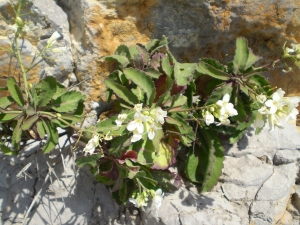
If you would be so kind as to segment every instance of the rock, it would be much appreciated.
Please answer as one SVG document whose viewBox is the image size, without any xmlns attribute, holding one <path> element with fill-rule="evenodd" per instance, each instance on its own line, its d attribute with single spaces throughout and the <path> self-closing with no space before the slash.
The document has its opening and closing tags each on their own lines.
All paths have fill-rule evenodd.
<svg viewBox="0 0 300 225">
<path fill-rule="evenodd" d="M 298 171 L 294 163 L 290 164 L 274 167 L 274 172 L 270 178 L 264 183 L 258 192 L 250 209 L 250 214 L 251 220 L 255 220 L 258 218 L 262 220 L 267 221 L 272 224 L 275 223 L 281 219 L 285 211 L 295 180 Z"/>
<path fill-rule="evenodd" d="M 250 154 L 260 158 L 264 156 L 268 158 L 273 160 L 274 156 L 278 151 L 287 150 L 295 151 L 296 149 L 300 149 L 300 142 L 299 133 L 293 123 L 286 123 L 284 129 L 275 129 L 274 131 L 270 131 L 267 126 L 263 130 L 259 135 L 255 135 L 254 129 L 250 128 L 249 130 L 242 138 L 239 142 L 233 145 L 227 145 L 226 148 L 228 149 L 226 153 L 229 156 L 235 157 L 239 157 L 243 155 Z"/>
<path fill-rule="evenodd" d="M 300 159 L 300 154 L 299 150 L 278 150 L 275 155 L 273 161 L 274 161 L 274 165 L 279 165 L 292 163 Z"/>
<path fill-rule="evenodd" d="M 287 211 L 286 210 L 283 216 L 280 221 L 280 225 L 288 225 L 293 224 L 293 218 L 291 214 Z"/>
<path fill-rule="evenodd" d="M 231 201 L 243 200 L 250 201 L 255 198 L 257 192 L 263 183 L 270 178 L 273 172 L 273 168 L 272 166 L 262 162 L 254 156 L 250 155 L 246 155 L 239 158 L 235 158 L 226 156 L 224 163 L 223 173 L 220 179 L 223 181 L 222 188 L 226 197 Z"/>
<path fill-rule="evenodd" d="M 149 213 L 146 224 L 172 224 L 176 225 L 183 224 L 201 224 L 205 225 L 218 224 L 248 224 L 247 208 L 238 204 L 229 202 L 219 193 L 214 192 L 206 193 L 203 195 L 199 195 L 198 193 L 194 193 L 185 189 L 181 189 L 176 192 L 165 197 L 162 205 L 158 213 L 159 221 L 155 223 L 153 219 L 149 218 Z"/>
</svg>

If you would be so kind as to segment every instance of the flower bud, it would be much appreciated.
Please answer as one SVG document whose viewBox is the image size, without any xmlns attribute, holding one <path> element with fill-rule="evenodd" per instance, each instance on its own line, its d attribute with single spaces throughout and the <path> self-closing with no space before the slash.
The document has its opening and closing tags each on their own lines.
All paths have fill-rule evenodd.
<svg viewBox="0 0 300 225">
<path fill-rule="evenodd" d="M 22 27 L 24 24 L 23 20 L 19 17 L 16 17 L 16 21 L 15 19 L 16 24 L 20 27 Z"/>
<path fill-rule="evenodd" d="M 210 107 L 209 110 L 210 112 L 214 112 L 215 110 L 215 108 L 214 107 Z"/>
</svg>

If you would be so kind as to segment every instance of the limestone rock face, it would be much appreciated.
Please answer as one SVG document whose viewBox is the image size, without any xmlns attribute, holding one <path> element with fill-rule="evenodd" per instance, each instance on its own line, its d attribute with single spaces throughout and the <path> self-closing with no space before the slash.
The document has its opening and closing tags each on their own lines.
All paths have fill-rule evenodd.
<svg viewBox="0 0 300 225">
<path fill-rule="evenodd" d="M 266 1 L 208 0 L 199 1 L 193 0 L 141 0 L 137 1 L 109 0 L 98 1 L 94 0 L 51 0 L 47 1 L 35 0 L 30 0 L 24 9 L 26 19 L 30 22 L 30 31 L 26 37 L 32 45 L 40 50 L 45 40 L 57 29 L 63 35 L 63 39 L 58 42 L 56 47 L 63 47 L 60 54 L 47 53 L 45 59 L 44 75 L 51 75 L 56 76 L 67 85 L 74 83 L 81 82 L 80 89 L 88 95 L 90 100 L 98 101 L 100 98 L 105 99 L 105 88 L 103 81 L 108 72 L 103 57 L 113 53 L 119 44 L 131 45 L 135 43 L 145 43 L 153 38 L 160 38 L 163 34 L 169 38 L 171 51 L 179 61 L 196 62 L 201 57 L 212 57 L 224 62 L 231 61 L 234 53 L 236 37 L 242 36 L 246 38 L 256 54 L 264 57 L 263 63 L 268 63 L 281 57 L 283 44 L 287 41 L 287 45 L 300 42 L 300 2 L 291 0 L 285 1 L 278 1 L 272 0 Z M 299 89 L 300 79 L 297 74 L 300 70 L 295 68 L 294 72 L 285 74 L 281 71 L 285 66 L 279 63 L 276 68 L 272 68 L 267 75 L 273 84 L 281 87 L 290 95 L 300 95 Z M 0 5 L 2 14 L 6 18 L 11 18 L 13 13 L 8 1 L 2 0 Z M 0 25 L 2 29 L 0 35 L 6 36 L 6 24 L 2 21 Z"/>
<path fill-rule="evenodd" d="M 101 99 L 105 99 L 105 86 L 103 81 L 108 73 L 108 69 L 103 57 L 113 53 L 119 44 L 147 43 L 151 38 L 160 38 L 163 34 L 169 38 L 171 50 L 179 61 L 194 62 L 201 57 L 212 57 L 224 62 L 231 61 L 234 53 L 236 36 L 245 36 L 256 54 L 264 57 L 262 64 L 280 58 L 283 45 L 287 40 L 287 44 L 300 42 L 300 2 L 291 0 L 245 1 L 231 0 L 63 0 L 29 0 L 23 9 L 24 18 L 30 29 L 22 43 L 17 43 L 23 51 L 24 63 L 27 68 L 34 57 L 44 60 L 28 73 L 30 83 L 47 76 L 54 76 L 66 86 L 76 85 L 91 100 L 95 101 L 97 106 L 91 106 L 92 112 L 89 123 L 95 123 L 99 109 L 97 104 Z M 299 135 L 293 124 L 282 130 L 278 129 L 272 132 L 265 130 L 259 136 L 255 136 L 251 128 L 238 144 L 227 146 L 223 174 L 218 185 L 210 192 L 199 195 L 194 187 L 186 186 L 172 194 L 166 194 L 160 209 L 148 208 L 144 211 L 116 206 L 105 186 L 98 184 L 87 170 L 74 170 L 74 157 L 67 147 L 63 152 L 55 151 L 46 159 L 36 152 L 37 146 L 29 148 L 17 158 L 0 155 L 0 224 L 22 224 L 26 218 L 29 225 L 52 224 L 140 224 L 206 224 L 250 224 L 254 225 L 267 224 L 299 224 L 300 218 L 299 159 L 300 140 Z M 8 76 L 19 77 L 19 68 L 11 56 L 2 49 L 13 45 L 12 36 L 5 21 L 0 21 L 0 87 Z M 283 64 L 278 64 L 276 68 L 272 68 L 266 76 L 276 85 L 280 86 L 290 95 L 300 95 L 300 83 L 299 68 L 288 74 L 282 74 Z M 57 30 L 62 36 L 54 45 L 58 52 L 48 51 L 42 56 L 39 55 L 50 37 Z M 12 24 L 13 11 L 8 0 L 0 0 L 0 14 Z M 29 169 L 24 172 L 19 171 L 31 162 Z"/>
</svg>

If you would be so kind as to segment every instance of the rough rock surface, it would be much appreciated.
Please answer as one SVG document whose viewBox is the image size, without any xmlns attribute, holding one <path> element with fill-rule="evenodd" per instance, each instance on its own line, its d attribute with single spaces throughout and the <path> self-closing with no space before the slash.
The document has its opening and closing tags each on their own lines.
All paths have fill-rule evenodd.
<svg viewBox="0 0 300 225">
<path fill-rule="evenodd" d="M 295 225 L 300 223 L 300 189 L 299 182 L 300 136 L 293 124 L 282 130 L 278 129 L 272 132 L 265 130 L 257 137 L 251 129 L 240 142 L 232 146 L 228 145 L 223 173 L 217 186 L 210 192 L 199 195 L 193 186 L 186 186 L 172 194 L 166 194 L 161 208 L 157 210 L 151 208 L 141 211 L 131 208 L 118 207 L 113 201 L 106 187 L 97 183 L 86 169 L 78 170 L 74 165 L 74 156 L 69 147 L 55 151 L 46 158 L 36 152 L 39 147 L 30 147 L 16 158 L 0 155 L 0 224 L 28 224 L 32 225 L 49 224 L 176 224 L 237 224 L 267 225 L 274 224 Z M 105 97 L 103 80 L 107 74 L 107 68 L 102 57 L 113 53 L 119 44 L 145 43 L 152 38 L 160 38 L 162 34 L 169 37 L 171 50 L 179 61 L 195 61 L 200 57 L 212 57 L 224 62 L 232 60 L 227 54 L 233 55 L 236 36 L 245 36 L 256 54 L 265 57 L 265 64 L 281 56 L 281 47 L 286 40 L 288 44 L 300 42 L 300 3 L 296 1 L 270 0 L 266 1 L 206 0 L 201 1 L 191 0 L 102 0 L 31 0 L 24 8 L 24 18 L 30 29 L 22 45 L 25 65 L 29 65 L 33 57 L 39 53 L 53 32 L 57 31 L 63 36 L 54 45 L 60 52 L 47 51 L 42 62 L 29 73 L 29 83 L 48 75 L 55 76 L 66 86 L 76 85 L 92 100 L 98 102 Z M 11 34 L 5 22 L 0 21 L 0 87 L 8 76 L 19 76 L 18 70 L 11 58 L 2 48 L 6 48 L 11 42 Z M 284 75 L 281 71 L 283 64 L 269 71 L 268 77 L 290 95 L 300 94 L 298 70 L 289 74 Z M 0 0 L 0 14 L 12 22 L 13 12 L 8 0 Z M 99 106 L 91 106 L 93 115 L 100 112 Z M 86 123 L 93 123 L 98 119 L 95 115 Z M 24 172 L 19 172 L 27 165 L 31 166 Z"/>
<path fill-rule="evenodd" d="M 287 224 L 300 224 L 300 186 L 294 184 L 299 182 L 299 148 L 300 144 L 299 133 L 291 123 L 284 129 L 271 132 L 266 129 L 258 136 L 254 136 L 251 131 L 236 145 L 227 147 L 227 152 L 222 175 L 217 186 L 211 191 L 200 195 L 194 186 L 190 185 L 184 186 L 174 193 L 166 194 L 161 207 L 157 209 L 150 206 L 143 211 L 128 207 L 124 208 L 116 205 L 112 199 L 110 191 L 103 185 L 97 183 L 86 168 L 78 169 L 74 164 L 75 155 L 71 150 L 68 142 L 65 137 L 60 140 L 60 147 L 63 151 L 56 150 L 46 157 L 38 153 L 39 146 L 27 148 L 18 158 L 0 155 L 0 211 L 3 224 L 22 224 L 26 218 L 27 224 L 33 225 L 46 224 L 157 224 L 201 224 L 213 225 L 226 224 L 230 225 L 249 224 L 256 225 Z M 293 161 L 280 160 L 273 164 L 276 157 L 272 158 L 263 157 L 265 153 L 254 145 L 260 139 L 260 145 L 267 153 L 272 152 L 276 156 L 288 152 L 296 156 Z M 285 149 L 271 145 L 268 140 L 276 139 L 277 135 L 284 138 L 295 135 L 296 140 L 285 145 Z M 249 141 L 249 146 L 247 152 L 239 155 L 235 153 L 237 146 L 244 146 Z M 27 165 L 31 166 L 23 172 L 20 171 Z"/>
</svg>

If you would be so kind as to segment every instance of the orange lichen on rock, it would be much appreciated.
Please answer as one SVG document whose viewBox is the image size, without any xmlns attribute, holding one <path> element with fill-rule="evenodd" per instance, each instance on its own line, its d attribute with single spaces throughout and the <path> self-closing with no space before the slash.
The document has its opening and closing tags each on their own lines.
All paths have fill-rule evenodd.
<svg viewBox="0 0 300 225">
<path fill-rule="evenodd" d="M 99 58 L 105 56 L 113 54 L 114 52 L 120 44 L 124 44 L 130 46 L 137 43 L 145 44 L 150 40 L 151 30 L 154 26 L 151 24 L 147 24 L 147 17 L 151 10 L 151 7 L 155 5 L 160 1 L 154 0 L 148 1 L 148 0 L 141 3 L 137 3 L 133 4 L 129 1 L 116 7 L 113 15 L 106 10 L 96 6 L 90 9 L 88 14 L 91 15 L 86 25 L 97 32 L 93 37 L 93 42 L 99 53 Z M 102 59 L 90 63 L 88 66 L 87 70 L 90 70 L 93 75 L 93 78 L 90 82 L 90 89 L 89 99 L 93 99 L 95 101 L 106 98 L 105 93 L 106 87 L 104 83 L 104 79 L 109 73 L 106 62 Z"/>
<path fill-rule="evenodd" d="M 17 60 L 10 52 L 10 46 L 8 45 L 0 45 L 0 74 L 1 72 L 0 79 L 0 87 L 6 86 L 6 79 L 9 77 L 13 77 L 17 80 L 15 81 L 19 82 L 21 86 L 23 83 L 23 77 L 21 71 L 21 69 Z M 28 83 L 37 83 L 39 80 L 39 76 L 41 69 L 42 68 L 38 65 L 34 67 L 27 73 Z M 29 66 L 31 63 L 33 59 L 31 56 L 27 55 L 22 55 L 23 64 Z M 1 92 L 0 97 L 7 95 L 7 93 L 5 92 Z M 25 65 L 25 70 L 27 69 Z"/>
</svg>

